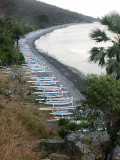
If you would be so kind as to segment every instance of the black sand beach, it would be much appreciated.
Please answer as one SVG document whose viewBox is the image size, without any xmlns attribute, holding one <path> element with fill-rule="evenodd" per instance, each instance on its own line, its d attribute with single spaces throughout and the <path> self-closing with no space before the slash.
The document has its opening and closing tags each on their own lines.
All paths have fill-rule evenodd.
<svg viewBox="0 0 120 160">
<path fill-rule="evenodd" d="M 53 31 L 53 30 L 69 26 L 67 25 L 62 25 L 64 26 L 59 26 L 46 29 L 42 31 L 37 35 L 31 37 L 27 37 L 27 41 L 29 45 L 30 46 L 33 53 L 37 56 L 41 58 L 50 66 L 53 72 L 54 76 L 58 77 L 57 78 L 63 86 L 69 91 L 70 95 L 71 96 L 75 97 L 77 100 L 84 99 L 84 96 L 76 89 L 82 88 L 80 89 L 85 89 L 85 85 L 83 79 L 85 76 L 80 72 L 74 68 L 67 66 L 63 64 L 56 59 L 47 54 L 41 52 L 36 49 L 35 42 L 38 39 L 42 36 L 48 33 Z"/>
</svg>

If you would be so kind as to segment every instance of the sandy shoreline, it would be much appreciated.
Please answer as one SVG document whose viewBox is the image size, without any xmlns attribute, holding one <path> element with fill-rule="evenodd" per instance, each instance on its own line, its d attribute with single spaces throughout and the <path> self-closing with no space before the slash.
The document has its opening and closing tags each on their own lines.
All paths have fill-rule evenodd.
<svg viewBox="0 0 120 160">
<path fill-rule="evenodd" d="M 58 29 L 66 27 L 70 25 L 71 24 L 65 24 L 67 25 L 56 26 L 58 27 L 53 27 L 46 29 L 41 30 L 30 33 L 25 37 L 29 46 L 30 46 L 31 50 L 35 55 L 39 57 L 39 56 L 43 58 L 43 59 L 51 68 L 53 72 L 53 73 L 57 78 L 60 82 L 60 84 L 64 85 L 69 92 L 71 94 L 69 95 L 78 99 L 76 100 L 84 99 L 84 96 L 76 89 L 79 88 L 85 89 L 85 85 L 83 79 L 84 75 L 76 69 L 65 65 L 60 62 L 56 59 L 47 54 L 41 52 L 36 49 L 35 42 L 38 39 L 42 36 L 55 30 L 56 29 Z M 52 64 L 51 62 L 52 60 Z"/>
</svg>

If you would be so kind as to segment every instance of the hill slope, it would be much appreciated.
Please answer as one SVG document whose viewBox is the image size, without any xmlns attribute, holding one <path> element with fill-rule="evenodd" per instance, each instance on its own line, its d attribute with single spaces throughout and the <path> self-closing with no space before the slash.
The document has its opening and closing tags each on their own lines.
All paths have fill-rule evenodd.
<svg viewBox="0 0 120 160">
<path fill-rule="evenodd" d="M 62 9 L 58 7 L 52 6 L 54 5 L 49 5 L 45 3 L 33 0 L 0 0 L 0 16 L 3 17 L 11 16 L 17 20 L 27 23 L 34 24 L 34 23 L 38 25 L 39 23 L 40 25 L 41 21 L 45 21 L 42 18 L 44 17 L 46 22 L 50 22 L 53 24 L 67 23 L 80 22 L 90 22 L 97 21 L 97 19 L 87 16 L 73 12 L 71 12 L 67 10 Z M 43 17 L 41 17 L 42 14 Z"/>
</svg>

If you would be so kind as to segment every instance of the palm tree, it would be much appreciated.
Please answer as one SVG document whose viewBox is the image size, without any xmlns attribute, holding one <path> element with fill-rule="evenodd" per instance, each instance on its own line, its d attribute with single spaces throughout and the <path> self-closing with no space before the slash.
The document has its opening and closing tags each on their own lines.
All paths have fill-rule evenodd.
<svg viewBox="0 0 120 160">
<path fill-rule="evenodd" d="M 120 15 L 117 13 L 112 13 L 103 17 L 100 22 L 101 22 L 102 25 L 106 25 L 109 32 L 112 32 L 114 34 L 114 38 L 113 39 L 108 36 L 105 31 L 98 28 L 97 28 L 90 33 L 90 37 L 98 43 L 102 42 L 106 42 L 108 41 L 112 43 L 112 45 L 108 47 L 93 47 L 90 51 L 91 56 L 90 54 L 89 60 L 94 62 L 98 62 L 98 63 L 102 68 L 102 66 L 106 66 L 107 75 L 108 74 L 116 74 L 117 79 L 120 79 Z"/>
</svg>

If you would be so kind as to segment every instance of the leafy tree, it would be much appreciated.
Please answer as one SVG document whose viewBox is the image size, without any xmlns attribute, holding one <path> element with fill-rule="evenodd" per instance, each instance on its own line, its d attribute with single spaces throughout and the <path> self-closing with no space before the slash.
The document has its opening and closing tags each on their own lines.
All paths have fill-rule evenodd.
<svg viewBox="0 0 120 160">
<path fill-rule="evenodd" d="M 13 49 L 11 46 L 2 46 L 4 47 L 0 48 L 0 59 L 2 60 L 3 64 L 7 65 L 6 64 L 8 65 L 9 63 L 9 65 L 17 63 L 16 62 L 16 57 L 17 59 L 16 55 L 16 51 L 14 47 Z"/>
<path fill-rule="evenodd" d="M 86 96 L 86 100 L 82 100 L 82 107 L 84 107 L 86 108 L 88 112 L 88 116 L 89 116 L 92 122 L 93 117 L 94 119 L 94 120 L 98 121 L 98 127 L 101 128 L 106 129 L 106 130 L 109 135 L 110 139 L 109 143 L 109 147 L 107 147 L 107 149 L 104 156 L 105 156 L 104 159 L 106 160 L 109 153 L 112 155 L 114 148 L 120 143 L 119 140 L 120 136 L 119 138 L 118 132 L 120 131 L 120 81 L 116 81 L 116 79 L 112 77 L 108 76 L 102 76 L 92 75 L 88 75 L 88 76 L 85 80 L 86 86 L 86 90 L 82 93 Z M 113 158 L 109 159 L 112 160 L 112 159 Z M 98 116 L 93 116 L 96 115 Z M 90 107 L 90 111 L 89 109 Z"/>
<path fill-rule="evenodd" d="M 18 48 L 18 42 L 22 35 L 23 37 L 24 33 L 24 32 L 22 27 L 18 24 L 17 23 L 14 27 L 12 33 L 13 31 L 13 37 L 16 41 L 17 45 Z"/>
<path fill-rule="evenodd" d="M 0 19 L 0 63 L 1 61 L 3 65 L 4 65 L 21 64 L 24 59 L 23 55 L 21 54 L 23 53 L 20 53 L 18 45 L 18 41 L 22 35 L 23 36 L 26 33 L 30 31 L 31 31 L 31 27 L 23 26 L 20 24 L 16 22 L 11 18 L 7 17 L 9 18 L 4 19 L 6 18 L 1 19 L 3 18 Z M 15 40 L 17 45 L 15 47 Z"/>
<path fill-rule="evenodd" d="M 106 26 L 109 32 L 110 32 L 114 33 L 114 37 L 113 39 L 108 36 L 108 35 L 104 30 L 102 31 L 101 29 L 97 28 L 90 33 L 90 37 L 98 43 L 103 42 L 107 42 L 107 41 L 111 42 L 112 45 L 106 48 L 104 47 L 93 47 L 90 52 L 90 61 L 97 62 L 98 62 L 100 66 L 106 66 L 107 75 L 108 74 L 116 74 L 118 80 L 120 77 L 120 15 L 117 13 L 112 13 L 110 14 L 105 16 L 100 20 L 101 24 Z"/>
<path fill-rule="evenodd" d="M 5 19 L 6 27 L 8 30 L 8 31 L 12 30 L 13 26 L 14 28 L 15 23 L 16 23 L 12 17 L 8 17 L 6 18 Z"/>
</svg>

